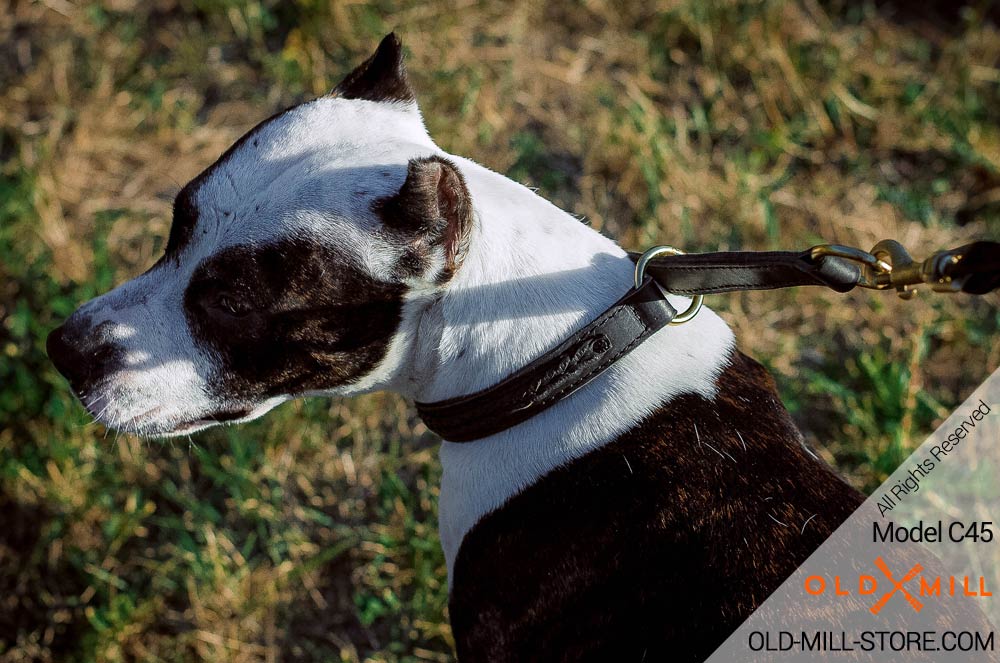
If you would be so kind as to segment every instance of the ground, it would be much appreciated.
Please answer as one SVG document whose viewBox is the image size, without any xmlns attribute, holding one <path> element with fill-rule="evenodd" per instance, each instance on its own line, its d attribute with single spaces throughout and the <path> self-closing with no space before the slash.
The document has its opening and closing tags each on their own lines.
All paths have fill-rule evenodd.
<svg viewBox="0 0 1000 663">
<path fill-rule="evenodd" d="M 245 130 L 278 109 L 326 92 L 392 28 L 401 35 L 427 126 L 440 145 L 524 182 L 631 249 L 667 242 L 687 250 L 804 248 L 826 240 L 867 248 L 884 237 L 898 238 L 917 255 L 1000 234 L 1000 38 L 989 3 L 917 12 L 907 3 L 730 1 L 588 2 L 229 2 L 221 0 L 110 0 L 104 4 L 49 0 L 12 3 L 0 16 L 0 647 L 0 661 L 255 660 L 450 660 L 445 565 L 436 539 L 437 445 L 407 404 L 389 395 L 291 403 L 253 424 L 167 444 L 115 435 L 92 423 L 44 356 L 44 337 L 81 302 L 146 269 L 164 248 L 173 195 Z M 1000 297 L 926 295 L 905 303 L 891 294 L 862 291 L 847 295 L 805 290 L 709 297 L 709 302 L 734 326 L 743 349 L 769 366 L 808 441 L 860 488 L 870 490 L 1000 363 Z"/>
</svg>

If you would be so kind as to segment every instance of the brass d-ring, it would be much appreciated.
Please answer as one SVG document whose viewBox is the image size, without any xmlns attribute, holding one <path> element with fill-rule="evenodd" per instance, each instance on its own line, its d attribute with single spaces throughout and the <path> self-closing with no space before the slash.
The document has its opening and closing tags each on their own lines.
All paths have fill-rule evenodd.
<svg viewBox="0 0 1000 663">
<path fill-rule="evenodd" d="M 645 278 L 645 272 L 649 261 L 663 254 L 672 255 L 683 255 L 684 252 L 671 246 L 661 245 L 646 250 L 636 262 L 634 277 L 634 281 L 636 289 L 640 288 Z M 687 309 L 673 318 L 669 325 L 680 325 L 694 318 L 703 306 L 704 295 L 695 295 Z"/>
</svg>

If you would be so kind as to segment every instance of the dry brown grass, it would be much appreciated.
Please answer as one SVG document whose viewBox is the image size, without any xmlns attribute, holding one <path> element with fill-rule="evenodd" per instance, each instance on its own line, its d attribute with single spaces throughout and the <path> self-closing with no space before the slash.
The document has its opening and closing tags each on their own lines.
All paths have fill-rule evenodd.
<svg viewBox="0 0 1000 663">
<path fill-rule="evenodd" d="M 861 4 L 803 2 L 451 2 L 421 3 L 152 1 L 117 0 L 103 4 L 15 1 L 0 17 L 0 154 L 5 181 L 0 213 L 0 475 L 0 567 L 0 660 L 260 660 L 297 659 L 446 660 L 450 655 L 442 562 L 433 536 L 437 469 L 432 440 L 399 399 L 381 395 L 347 403 L 291 405 L 259 425 L 207 435 L 195 448 L 151 447 L 128 436 L 112 444 L 85 420 L 45 361 L 40 339 L 74 303 L 147 268 L 164 246 L 173 194 L 255 122 L 282 107 L 325 92 L 391 28 L 402 34 L 428 128 L 441 146 L 525 181 L 630 248 L 668 242 L 690 250 L 800 248 L 825 240 L 866 247 L 887 236 L 899 239 L 917 254 L 1000 233 L 1000 32 L 975 16 L 934 23 Z M 737 331 L 742 347 L 770 364 L 809 439 L 859 485 L 871 487 L 966 393 L 999 365 L 997 298 L 924 297 L 910 303 L 864 291 L 845 296 L 811 290 L 711 298 Z"/>
</svg>

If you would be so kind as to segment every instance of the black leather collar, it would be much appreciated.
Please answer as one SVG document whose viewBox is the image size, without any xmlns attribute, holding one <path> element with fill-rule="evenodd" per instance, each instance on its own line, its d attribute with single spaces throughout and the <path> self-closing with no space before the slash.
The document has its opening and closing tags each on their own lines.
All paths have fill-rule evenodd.
<svg viewBox="0 0 1000 663">
<path fill-rule="evenodd" d="M 489 436 L 514 426 L 545 410 L 585 385 L 655 332 L 669 323 L 677 313 L 652 278 L 647 277 L 641 288 L 633 289 L 598 317 L 556 347 L 497 384 L 473 394 L 431 403 L 416 403 L 417 411 L 428 428 L 446 440 L 454 442 L 466 442 Z"/>
<path fill-rule="evenodd" d="M 1000 243 L 980 241 L 949 251 L 940 251 L 921 263 L 913 262 L 897 242 L 884 241 L 875 247 L 895 256 L 890 273 L 870 274 L 875 255 L 836 245 L 823 245 L 806 251 L 726 252 L 656 257 L 644 262 L 645 280 L 590 323 L 557 346 L 507 378 L 481 392 L 432 403 L 416 403 L 418 412 L 428 428 L 450 442 L 466 442 L 486 437 L 519 424 L 577 391 L 678 315 L 666 299 L 662 288 L 672 293 L 690 295 L 814 285 L 845 293 L 857 286 L 878 289 L 898 289 L 903 295 L 909 286 L 923 282 L 938 289 L 982 295 L 1000 287 Z M 640 254 L 629 254 L 635 262 Z"/>
<path fill-rule="evenodd" d="M 812 259 L 809 252 L 783 252 L 677 255 L 649 260 L 646 269 L 656 280 L 646 277 L 641 287 L 630 291 L 597 318 L 557 346 L 499 383 L 473 394 L 431 403 L 416 402 L 417 412 L 429 429 L 450 442 L 467 442 L 483 438 L 512 427 L 545 410 L 585 385 L 655 332 L 668 324 L 678 313 L 667 301 L 660 283 L 667 291 L 688 295 L 736 290 L 759 289 L 805 285 L 823 285 L 842 292 L 855 287 L 861 271 L 849 262 L 832 258 Z M 640 254 L 629 254 L 632 261 L 638 261 Z"/>
</svg>

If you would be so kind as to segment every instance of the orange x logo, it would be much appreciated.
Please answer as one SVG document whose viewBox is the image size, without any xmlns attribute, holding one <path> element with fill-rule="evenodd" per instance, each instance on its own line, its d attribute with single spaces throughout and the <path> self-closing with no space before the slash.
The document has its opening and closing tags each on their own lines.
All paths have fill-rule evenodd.
<svg viewBox="0 0 1000 663">
<path fill-rule="evenodd" d="M 878 614 L 884 606 L 896 592 L 901 592 L 903 596 L 916 612 L 921 612 L 922 605 L 917 599 L 911 595 L 903 585 L 911 580 L 922 571 L 922 567 L 918 562 L 899 582 L 895 579 L 884 561 L 881 557 L 877 557 L 874 563 L 890 581 L 893 585 L 893 588 L 882 596 L 870 609 L 873 614 Z"/>
</svg>

